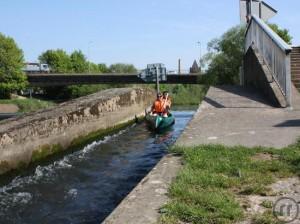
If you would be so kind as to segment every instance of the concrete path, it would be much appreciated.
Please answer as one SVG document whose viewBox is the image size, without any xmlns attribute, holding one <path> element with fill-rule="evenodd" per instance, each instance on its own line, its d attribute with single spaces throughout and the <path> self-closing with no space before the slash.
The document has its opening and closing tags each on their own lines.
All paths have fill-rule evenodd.
<svg viewBox="0 0 300 224">
<path fill-rule="evenodd" d="M 230 146 L 239 145 L 247 146 L 251 147 L 256 146 L 260 146 L 280 148 L 287 146 L 296 142 L 300 135 L 300 113 L 299 106 L 295 105 L 293 110 L 289 109 L 275 108 L 268 104 L 267 100 L 255 90 L 237 86 L 224 86 L 222 87 L 211 87 L 196 114 L 176 143 L 177 145 L 186 146 L 192 146 L 202 144 L 222 144 Z M 294 99 L 300 98 L 296 95 Z"/>
<path fill-rule="evenodd" d="M 19 111 L 19 110 L 18 106 L 17 106 L 13 104 L 0 104 L 0 113 L 15 113 Z"/>
</svg>

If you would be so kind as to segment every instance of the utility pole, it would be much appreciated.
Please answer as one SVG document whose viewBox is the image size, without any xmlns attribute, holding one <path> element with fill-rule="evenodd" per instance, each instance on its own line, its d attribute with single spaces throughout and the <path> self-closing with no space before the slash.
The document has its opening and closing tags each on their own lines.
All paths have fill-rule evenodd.
<svg viewBox="0 0 300 224">
<path fill-rule="evenodd" d="M 178 59 L 178 74 L 181 74 L 181 59 Z"/>
<path fill-rule="evenodd" d="M 90 55 L 90 45 L 93 44 L 93 41 L 89 41 L 88 44 L 88 73 L 90 73 L 90 66 L 91 68 L 90 64 L 91 66 Z"/>
<path fill-rule="evenodd" d="M 201 42 L 199 41 L 196 43 L 199 45 L 200 51 L 199 64 L 200 69 L 201 67 L 201 63 L 202 53 L 202 49 Z"/>
</svg>

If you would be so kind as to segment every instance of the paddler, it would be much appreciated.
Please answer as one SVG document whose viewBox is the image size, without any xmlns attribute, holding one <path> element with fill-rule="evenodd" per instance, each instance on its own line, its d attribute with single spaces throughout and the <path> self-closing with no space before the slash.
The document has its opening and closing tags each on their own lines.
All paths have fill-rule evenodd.
<svg viewBox="0 0 300 224">
<path fill-rule="evenodd" d="M 157 93 L 157 97 L 151 109 L 152 116 L 153 115 L 159 115 L 163 113 L 164 111 L 163 103 L 162 99 L 162 95 L 161 93 Z"/>
<path fill-rule="evenodd" d="M 168 91 L 164 91 L 163 94 L 162 101 L 162 105 L 164 109 L 163 110 L 163 115 L 164 117 L 168 117 L 169 111 L 171 107 L 171 99 L 169 95 Z"/>
</svg>

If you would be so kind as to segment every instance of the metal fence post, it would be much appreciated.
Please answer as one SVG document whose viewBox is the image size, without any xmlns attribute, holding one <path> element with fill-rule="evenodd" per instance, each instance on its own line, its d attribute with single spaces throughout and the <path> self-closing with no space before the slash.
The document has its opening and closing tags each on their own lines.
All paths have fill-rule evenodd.
<svg viewBox="0 0 300 224">
<path fill-rule="evenodd" d="M 289 53 L 288 53 L 285 58 L 285 63 L 286 79 L 286 93 L 287 105 L 290 107 L 292 107 L 292 100 L 291 87 L 292 83 L 291 78 L 291 57 Z"/>
</svg>

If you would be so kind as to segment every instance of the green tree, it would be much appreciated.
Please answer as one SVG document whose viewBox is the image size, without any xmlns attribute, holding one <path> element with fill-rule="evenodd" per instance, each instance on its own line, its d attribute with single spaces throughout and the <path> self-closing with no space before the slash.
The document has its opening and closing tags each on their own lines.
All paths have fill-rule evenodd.
<svg viewBox="0 0 300 224">
<path fill-rule="evenodd" d="M 73 72 L 72 71 L 72 64 L 70 56 L 63 50 L 62 49 L 59 49 L 55 50 L 48 50 L 40 55 L 39 58 L 39 60 L 43 63 L 47 63 L 50 67 L 52 72 L 63 73 Z"/>
<path fill-rule="evenodd" d="M 112 64 L 109 69 L 112 73 L 133 73 L 137 72 L 137 69 L 133 66 L 135 65 L 129 64 L 118 63 L 116 64 Z"/>
<path fill-rule="evenodd" d="M 98 68 L 99 72 L 104 73 L 109 73 L 110 71 L 106 64 L 102 63 L 100 64 L 98 64 Z"/>
<path fill-rule="evenodd" d="M 245 26 L 238 26 L 230 29 L 225 33 L 224 33 L 220 39 L 213 39 L 208 45 L 208 53 L 204 57 L 204 59 L 208 65 L 207 75 L 211 76 L 211 81 L 215 84 L 237 84 L 239 80 L 239 69 L 242 63 L 243 56 L 244 52 L 244 44 Z"/>
<path fill-rule="evenodd" d="M 13 39 L 4 35 L 0 33 L 0 98 L 8 98 L 11 93 L 18 90 L 25 88 L 27 83 L 25 74 L 22 72 L 22 68 L 24 65 L 24 58 L 22 50 L 19 48 Z"/>
<path fill-rule="evenodd" d="M 88 62 L 88 71 L 91 73 L 101 73 L 101 71 L 99 69 L 98 65 L 92 62 Z"/>
<path fill-rule="evenodd" d="M 82 73 L 87 72 L 88 68 L 88 64 L 85 56 L 82 52 L 81 50 L 77 50 L 79 51 L 74 51 L 70 56 L 71 63 L 72 65 L 72 71 L 76 73 Z"/>
<path fill-rule="evenodd" d="M 292 44 L 292 39 L 293 39 L 291 35 L 289 34 L 289 30 L 285 29 L 281 29 L 277 24 L 268 24 L 272 30 L 278 34 L 286 43 L 291 44 Z"/>
</svg>

